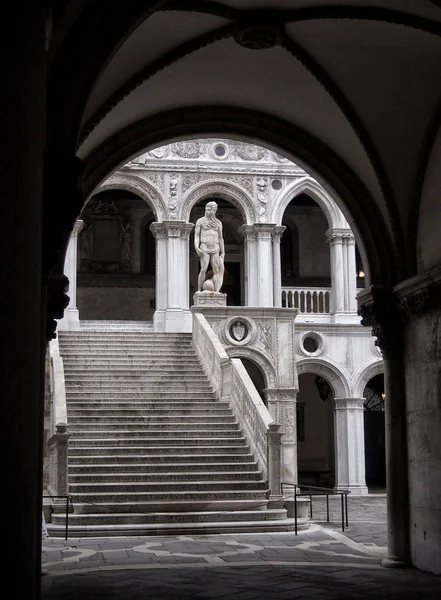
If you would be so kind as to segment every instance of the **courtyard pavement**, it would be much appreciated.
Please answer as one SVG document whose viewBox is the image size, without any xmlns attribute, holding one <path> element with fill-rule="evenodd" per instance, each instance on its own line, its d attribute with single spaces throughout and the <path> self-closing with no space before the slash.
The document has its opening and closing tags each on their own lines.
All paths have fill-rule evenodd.
<svg viewBox="0 0 441 600">
<path fill-rule="evenodd" d="M 47 573 L 42 579 L 42 600 L 191 600 L 287 600 L 301 598 L 309 599 L 344 600 L 364 598 L 386 598 L 400 600 L 441 600 L 441 577 L 411 569 L 386 569 L 379 564 L 386 551 L 386 499 L 384 495 L 371 495 L 363 498 L 349 497 L 349 527 L 342 533 L 339 498 L 330 498 L 330 523 L 326 522 L 324 499 L 313 498 L 313 518 L 309 529 L 298 533 L 249 533 L 237 534 L 91 538 L 70 539 L 49 538 L 43 540 L 43 567 Z"/>
</svg>

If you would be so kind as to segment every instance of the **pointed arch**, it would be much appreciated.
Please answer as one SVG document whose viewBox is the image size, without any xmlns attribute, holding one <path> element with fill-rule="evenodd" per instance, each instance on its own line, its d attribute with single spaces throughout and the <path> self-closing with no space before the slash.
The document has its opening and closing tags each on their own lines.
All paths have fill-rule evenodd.
<svg viewBox="0 0 441 600">
<path fill-rule="evenodd" d="M 190 188 L 182 200 L 181 219 L 189 223 L 190 213 L 194 205 L 201 200 L 208 197 L 213 196 L 223 197 L 237 205 L 241 211 L 244 218 L 244 224 L 251 224 L 256 222 L 256 214 L 252 199 L 246 192 L 234 183 L 223 181 L 210 180 L 199 183 Z"/>
<path fill-rule="evenodd" d="M 132 192 L 138 196 L 148 204 L 154 212 L 156 221 L 164 221 L 167 210 L 163 198 L 159 191 L 150 183 L 138 176 L 130 174 L 115 173 L 108 178 L 96 189 L 94 193 L 115 189 L 120 189 Z"/>
<path fill-rule="evenodd" d="M 291 200 L 302 193 L 307 193 L 320 206 L 324 213 L 328 223 L 329 228 L 349 229 L 350 227 L 342 212 L 326 190 L 313 178 L 307 176 L 296 180 L 289 185 L 282 189 L 279 195 L 275 200 L 270 222 L 274 222 L 278 225 L 281 225 L 284 213 Z"/>
</svg>

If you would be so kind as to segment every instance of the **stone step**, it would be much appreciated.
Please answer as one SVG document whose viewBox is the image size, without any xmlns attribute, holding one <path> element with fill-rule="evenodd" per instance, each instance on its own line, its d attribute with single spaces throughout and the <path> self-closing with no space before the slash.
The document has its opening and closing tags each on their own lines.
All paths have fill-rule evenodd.
<svg viewBox="0 0 441 600">
<path fill-rule="evenodd" d="M 71 493 L 70 496 L 77 512 L 79 504 L 94 505 L 101 505 L 100 508 L 108 507 L 114 512 L 126 512 L 136 512 L 140 505 L 155 511 L 168 510 L 176 510 L 176 503 L 187 502 L 190 510 L 193 503 L 229 502 L 233 500 L 241 500 L 261 504 L 266 507 L 269 493 L 268 489 L 256 490 L 242 490 L 200 491 L 194 490 L 168 492 L 164 491 L 152 492 L 106 492 Z M 95 507 L 89 506 L 87 512 L 91 509 L 95 512 Z M 228 503 L 224 507 L 228 510 Z"/>
<path fill-rule="evenodd" d="M 202 392 L 176 391 L 175 393 L 155 391 L 150 392 L 146 391 L 139 392 L 133 391 L 106 391 L 93 389 L 83 389 L 75 390 L 69 390 L 68 397 L 74 400 L 82 400 L 86 401 L 89 398 L 96 400 L 102 399 L 107 400 L 111 398 L 123 400 L 142 399 L 145 401 L 157 400 L 172 401 L 178 398 L 183 400 L 185 399 L 195 401 L 199 399 L 205 401 L 211 398 L 213 401 L 216 397 L 214 392 Z"/>
<path fill-rule="evenodd" d="M 74 444 L 87 439 L 91 441 L 101 439 L 105 442 L 115 439 L 120 443 L 125 443 L 129 444 L 137 440 L 142 444 L 141 440 L 145 443 L 156 445 L 160 442 L 169 445 L 176 444 L 185 440 L 192 441 L 196 445 L 211 438 L 211 443 L 214 444 L 223 440 L 227 440 L 233 443 L 243 441 L 242 433 L 239 428 L 218 430 L 211 428 L 210 430 L 206 429 L 184 431 L 179 429 L 149 429 L 147 432 L 145 428 L 137 430 L 130 429 L 127 431 L 120 429 L 116 429 L 108 432 L 99 430 L 78 431 L 75 427 L 69 428 L 72 435 L 71 441 Z"/>
<path fill-rule="evenodd" d="M 238 474 L 250 474 L 260 478 L 260 473 L 255 462 L 226 462 L 225 458 L 223 463 L 215 462 L 204 462 L 201 466 L 200 462 L 161 463 L 151 462 L 146 463 L 138 462 L 127 463 L 124 456 L 114 456 L 114 462 L 94 464 L 85 461 L 76 463 L 71 462 L 69 466 L 69 477 L 80 475 L 93 478 L 97 476 L 118 477 L 123 475 L 138 477 L 140 473 L 147 478 L 162 477 L 166 476 L 171 478 L 197 474 L 197 478 L 227 474 L 231 476 Z M 100 460 L 106 460 L 106 457 L 94 457 Z M 151 461 L 153 457 L 147 457 L 147 461 Z"/>
<path fill-rule="evenodd" d="M 113 389 L 117 390 L 121 389 L 125 390 L 133 388 L 139 390 L 151 388 L 154 389 L 162 389 L 166 388 L 173 392 L 183 389 L 189 392 L 193 387 L 195 391 L 200 392 L 204 390 L 213 391 L 211 385 L 206 381 L 188 381 L 182 382 L 178 380 L 165 380 L 159 381 L 151 380 L 146 377 L 143 379 L 133 379 L 128 377 L 125 381 L 121 378 L 111 381 L 103 378 L 99 379 L 94 378 L 77 380 L 66 380 L 66 388 L 70 391 L 75 391 L 79 388 L 86 388 Z"/>
<path fill-rule="evenodd" d="M 255 483 L 261 481 L 261 474 L 258 470 L 252 471 L 222 471 L 218 472 L 212 471 L 207 472 L 203 471 L 193 471 L 166 473 L 167 472 L 157 473 L 145 472 L 146 466 L 143 471 L 135 472 L 126 471 L 115 473 L 103 473 L 99 471 L 93 472 L 86 468 L 87 474 L 69 471 L 69 481 L 73 486 L 80 484 L 90 487 L 90 491 L 97 490 L 92 485 L 103 484 L 108 485 L 112 483 L 119 486 L 123 486 L 124 490 L 131 489 L 126 486 L 131 485 L 147 484 L 151 485 L 158 484 L 170 485 L 173 483 L 185 483 L 199 490 L 199 483 L 205 482 L 208 484 L 222 482 L 226 484 L 229 482 L 248 482 Z M 84 491 L 72 486 L 72 491 Z M 156 492 L 160 489 L 155 487 Z"/>
<path fill-rule="evenodd" d="M 160 383 L 169 382 L 178 383 L 182 382 L 186 383 L 191 382 L 209 384 L 207 378 L 204 374 L 199 374 L 187 372 L 180 373 L 161 371 L 157 369 L 152 374 L 150 368 L 144 369 L 131 369 L 128 373 L 127 369 L 113 370 L 88 369 L 86 370 L 69 370 L 65 371 L 65 381 L 71 383 L 78 381 L 108 381 L 111 374 L 113 380 L 119 382 L 120 380 L 143 381 L 147 381 L 153 383 Z"/>
<path fill-rule="evenodd" d="M 108 411 L 121 410 L 127 410 L 146 411 L 150 410 L 167 411 L 207 410 L 212 411 L 222 410 L 227 410 L 231 411 L 228 404 L 220 401 L 215 398 L 205 401 L 170 401 L 166 404 L 163 400 L 158 402 L 152 401 L 142 401 L 138 399 L 132 401 L 128 400 L 120 401 L 111 400 L 91 401 L 69 401 L 68 410 L 73 409 L 110 410 Z"/>
<path fill-rule="evenodd" d="M 137 432 L 121 432 L 115 437 L 116 432 L 112 432 L 112 435 L 107 436 L 102 432 L 98 431 L 96 432 L 89 432 L 83 435 L 73 432 L 72 436 L 69 442 L 72 447 L 80 445 L 87 446 L 99 445 L 104 446 L 142 446 L 146 448 L 161 446 L 165 447 L 182 445 L 185 440 L 186 444 L 199 447 L 221 446 L 227 444 L 231 446 L 245 444 L 245 438 L 239 437 L 240 433 L 236 431 L 226 437 L 226 431 L 218 432 L 218 436 L 215 436 L 215 432 L 191 432 L 183 433 L 182 431 L 178 437 L 175 432 L 160 432 L 161 436 L 153 437 L 151 432 L 147 437 L 145 431 Z"/>
<path fill-rule="evenodd" d="M 222 523 L 228 521 L 232 522 L 243 521 L 264 521 L 282 519 L 286 516 L 286 509 L 272 509 L 264 512 L 260 510 L 242 510 L 242 503 L 238 505 L 234 505 L 235 510 L 225 511 L 226 510 L 218 511 L 187 512 L 184 518 L 182 511 L 178 512 L 158 513 L 119 513 L 115 514 L 97 513 L 93 516 L 96 520 L 94 525 L 101 526 L 108 526 L 121 524 L 161 524 L 166 523 L 170 524 L 193 523 Z M 69 514 L 69 529 L 73 538 L 73 533 L 75 527 L 81 525 L 92 525 L 91 518 L 92 515 L 84 513 Z M 47 526 L 51 529 L 55 525 L 64 523 L 64 514 L 56 512 L 52 514 L 52 523 Z"/>
<path fill-rule="evenodd" d="M 118 446 L 74 446 L 69 448 L 69 464 L 89 463 L 94 464 L 111 462 L 125 464 L 131 464 L 142 461 L 153 464 L 158 464 L 157 460 L 166 467 L 171 463 L 198 463 L 223 462 L 227 463 L 244 461 L 255 462 L 248 446 L 241 446 L 222 445 L 214 447 L 206 447 L 202 446 L 166 447 L 134 447 L 126 448 Z"/>
<path fill-rule="evenodd" d="M 104 430 L 108 436 L 126 434 L 136 435 L 138 433 L 144 435 L 151 433 L 155 435 L 172 435 L 178 431 L 183 434 L 187 432 L 194 432 L 198 434 L 202 431 L 209 430 L 213 433 L 218 432 L 228 435 L 232 435 L 231 428 L 236 426 L 238 432 L 240 431 L 236 421 L 232 421 L 224 423 L 223 421 L 217 422 L 213 421 L 205 422 L 186 422 L 175 420 L 168 422 L 149 421 L 121 422 L 122 421 L 111 422 L 103 420 L 99 422 L 96 419 L 92 421 L 86 421 L 77 419 L 69 422 L 69 432 L 73 434 L 79 432 L 83 435 L 98 434 L 102 435 Z"/>
<path fill-rule="evenodd" d="M 226 419 L 235 417 L 230 409 L 219 408 L 214 404 L 212 408 L 208 409 L 188 408 L 173 408 L 171 412 L 170 407 L 153 409 L 149 408 L 123 408 L 115 409 L 107 407 L 98 409 L 94 408 L 90 409 L 86 406 L 78 408 L 68 407 L 69 424 L 74 419 L 79 417 L 90 418 L 102 418 L 107 417 L 111 419 L 124 419 L 130 417 L 134 417 L 137 419 L 149 418 L 166 419 L 174 419 L 188 418 L 200 419 L 206 416 L 215 419 Z"/>
<path fill-rule="evenodd" d="M 69 482 L 69 491 L 72 496 L 104 494 L 127 500 L 129 496 L 134 495 L 139 498 L 139 494 L 168 494 L 172 495 L 208 493 L 212 494 L 223 493 L 241 492 L 246 493 L 257 493 L 267 489 L 267 482 L 260 480 L 242 480 L 222 481 L 215 480 L 199 481 L 158 481 L 144 482 L 124 480 L 124 481 L 84 483 Z"/>
<path fill-rule="evenodd" d="M 137 416 L 135 420 L 128 420 L 130 416 L 125 417 L 117 416 L 113 417 L 106 414 L 101 416 L 93 415 L 77 415 L 73 416 L 69 410 L 69 427 L 75 426 L 76 428 L 83 427 L 90 427 L 95 424 L 101 427 L 115 427 L 121 424 L 124 428 L 131 427 L 138 427 L 142 424 L 151 427 L 155 425 L 161 426 L 165 425 L 170 426 L 187 426 L 198 427 L 208 425 L 216 426 L 221 425 L 230 426 L 233 424 L 237 425 L 236 419 L 233 415 L 223 416 L 199 415 L 201 416 L 188 415 L 174 416 L 176 415 L 160 416 L 153 415 L 148 416 L 144 415 Z"/>
</svg>

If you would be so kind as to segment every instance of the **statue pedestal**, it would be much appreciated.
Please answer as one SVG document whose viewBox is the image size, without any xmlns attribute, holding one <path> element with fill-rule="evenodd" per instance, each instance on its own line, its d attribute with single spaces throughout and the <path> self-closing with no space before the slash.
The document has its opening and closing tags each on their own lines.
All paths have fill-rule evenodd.
<svg viewBox="0 0 441 600">
<path fill-rule="evenodd" d="M 196 306 L 226 306 L 227 300 L 227 294 L 219 292 L 209 291 L 204 291 L 200 292 L 196 292 L 193 297 L 195 307 Z"/>
</svg>

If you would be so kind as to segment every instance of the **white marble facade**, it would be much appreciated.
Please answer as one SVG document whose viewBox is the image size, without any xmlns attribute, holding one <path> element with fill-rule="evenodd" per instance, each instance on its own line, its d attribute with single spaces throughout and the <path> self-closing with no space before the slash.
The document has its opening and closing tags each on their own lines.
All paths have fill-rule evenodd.
<svg viewBox="0 0 441 600">
<path fill-rule="evenodd" d="M 236 231 L 239 241 L 230 252 L 236 252 L 242 267 L 243 306 L 256 308 L 299 307 L 294 342 L 297 373 L 313 373 L 327 380 L 332 390 L 334 410 L 335 485 L 337 489 L 349 488 L 354 495 L 367 493 L 364 464 L 363 391 L 370 378 L 383 371 L 381 355 L 375 346 L 369 330 L 360 325 L 356 300 L 357 288 L 354 235 L 338 204 L 340 200 L 296 164 L 268 149 L 241 142 L 221 139 L 202 139 L 175 143 L 148 151 L 120 168 L 97 189 L 97 193 L 114 190 L 135 194 L 153 214 L 154 219 L 150 226 L 156 245 L 156 276 L 154 290 L 131 290 L 139 306 L 155 296 L 155 306 L 148 314 L 158 332 L 190 332 L 192 327 L 190 278 L 195 266 L 190 264 L 190 238 L 194 225 L 189 218 L 194 205 L 204 206 L 209 199 L 220 198 L 235 206 L 241 217 L 229 221 Z M 315 202 L 315 207 L 306 209 L 298 226 L 310 230 L 307 238 L 302 234 L 299 261 L 306 274 L 308 259 L 312 270 L 323 263 L 323 274 L 329 273 L 330 286 L 282 287 L 281 244 L 286 228 L 282 222 L 290 201 L 304 193 Z M 81 312 L 76 305 L 76 245 L 80 224 L 74 231 L 66 260 L 66 273 L 70 280 L 70 305 L 59 328 L 75 329 L 80 326 Z M 138 230 L 143 214 L 141 208 L 132 212 L 131 267 L 139 273 L 140 234 Z M 108 289 L 78 289 L 83 303 L 93 295 L 108 295 Z M 270 388 L 264 362 L 252 357 L 262 370 Z M 313 226 L 313 219 L 319 213 L 323 222 L 320 227 Z M 246 354 L 236 347 L 233 357 L 240 357 Z M 120 290 L 122 305 L 129 292 Z M 312 349 L 304 345 L 305 339 L 313 340 Z M 315 253 L 318 235 L 322 249 Z"/>
</svg>

